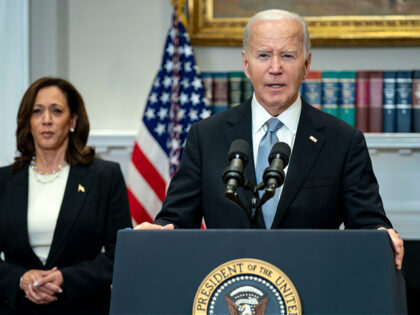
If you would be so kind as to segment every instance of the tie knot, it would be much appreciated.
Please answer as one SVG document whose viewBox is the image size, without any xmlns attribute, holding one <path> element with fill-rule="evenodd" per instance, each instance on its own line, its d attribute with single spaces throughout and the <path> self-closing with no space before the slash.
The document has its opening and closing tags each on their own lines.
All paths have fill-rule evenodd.
<svg viewBox="0 0 420 315">
<path fill-rule="evenodd" d="M 268 130 L 267 128 L 267 132 L 275 132 L 283 126 L 283 124 L 279 119 L 272 117 L 266 123 Z"/>
</svg>

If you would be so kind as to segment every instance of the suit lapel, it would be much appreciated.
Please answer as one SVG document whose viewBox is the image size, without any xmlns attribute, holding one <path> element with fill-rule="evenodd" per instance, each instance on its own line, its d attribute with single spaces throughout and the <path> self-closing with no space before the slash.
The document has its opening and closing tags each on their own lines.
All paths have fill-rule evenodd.
<svg viewBox="0 0 420 315">
<path fill-rule="evenodd" d="M 8 212 L 11 224 L 16 237 L 25 251 L 39 264 L 43 265 L 31 248 L 29 241 L 28 232 L 27 216 L 28 210 L 28 165 L 27 165 L 13 176 L 11 181 L 7 184 L 7 195 L 9 199 L 8 208 Z"/>
<path fill-rule="evenodd" d="M 319 132 L 324 126 L 317 125 L 317 120 L 313 117 L 312 117 L 316 110 L 302 100 L 302 110 L 295 141 L 286 178 L 281 196 L 273 223 L 272 228 L 276 228 L 280 223 L 303 184 L 314 164 L 326 140 Z M 312 139 L 316 139 L 316 141 L 310 140 Z"/>
<path fill-rule="evenodd" d="M 245 168 L 245 173 L 246 179 L 254 185 L 256 181 L 255 176 L 254 161 L 252 151 L 252 128 L 249 127 L 252 126 L 251 103 L 251 99 L 238 106 L 237 111 L 231 111 L 231 115 L 226 119 L 227 127 L 225 130 L 225 137 L 226 145 L 229 151 L 230 146 L 234 140 L 239 139 L 243 139 L 250 145 L 251 149 L 251 156 L 248 157 L 249 160 L 247 165 Z M 238 189 L 238 193 L 239 197 L 243 200 L 247 200 L 246 204 L 250 204 L 252 197 L 252 193 L 248 190 L 242 188 Z M 226 163 L 228 162 L 226 159 Z"/>
<path fill-rule="evenodd" d="M 52 243 L 46 265 L 50 264 L 58 253 L 77 218 L 86 196 L 89 192 L 91 179 L 91 173 L 87 172 L 88 166 L 77 165 L 71 167 L 64 195 L 54 234 Z"/>
</svg>

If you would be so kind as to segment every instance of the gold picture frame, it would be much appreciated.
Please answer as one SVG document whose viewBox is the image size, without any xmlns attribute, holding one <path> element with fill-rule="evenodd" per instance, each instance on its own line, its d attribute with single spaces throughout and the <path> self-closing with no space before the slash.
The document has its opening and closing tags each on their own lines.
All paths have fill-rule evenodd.
<svg viewBox="0 0 420 315">
<path fill-rule="evenodd" d="M 420 15 L 385 15 L 365 16 L 350 15 L 348 16 L 303 16 L 307 22 L 313 46 L 410 46 L 420 45 Z M 242 42 L 242 34 L 249 17 L 215 17 L 213 13 L 213 5 L 215 0 L 188 0 L 188 9 L 189 31 L 193 45 L 214 46 L 240 46 Z M 262 0 L 254 0 L 257 2 Z"/>
</svg>

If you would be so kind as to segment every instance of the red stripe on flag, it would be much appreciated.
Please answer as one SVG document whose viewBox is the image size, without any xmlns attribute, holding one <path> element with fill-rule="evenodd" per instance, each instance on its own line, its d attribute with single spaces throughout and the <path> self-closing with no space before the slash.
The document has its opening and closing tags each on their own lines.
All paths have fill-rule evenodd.
<svg viewBox="0 0 420 315">
<path fill-rule="evenodd" d="M 148 222 L 152 223 L 153 221 L 149 214 L 148 213 L 143 207 L 140 202 L 139 202 L 131 191 L 129 187 L 127 187 L 128 197 L 130 211 L 132 218 L 137 222 L 135 223 L 139 224 L 143 222 Z"/>
<path fill-rule="evenodd" d="M 132 155 L 132 161 L 138 171 L 147 182 L 151 188 L 156 194 L 163 203 L 166 193 L 166 183 L 159 173 L 156 169 L 154 164 L 152 164 L 144 154 L 140 148 L 137 143 L 135 143 Z"/>
</svg>

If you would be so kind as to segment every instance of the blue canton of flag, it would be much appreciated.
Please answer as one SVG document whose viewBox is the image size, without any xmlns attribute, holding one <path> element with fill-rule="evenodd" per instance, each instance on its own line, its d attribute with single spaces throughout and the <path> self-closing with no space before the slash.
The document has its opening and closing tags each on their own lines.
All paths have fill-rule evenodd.
<svg viewBox="0 0 420 315">
<path fill-rule="evenodd" d="M 143 117 L 143 121 L 152 135 L 157 141 L 169 158 L 171 176 L 175 173 L 178 168 L 188 131 L 192 124 L 211 115 L 211 110 L 207 107 L 202 82 L 198 76 L 198 72 L 188 34 L 185 30 L 184 25 L 177 18 L 174 13 L 173 24 L 169 31 L 166 41 L 164 53 L 160 69 L 158 74 L 154 81 L 151 92 L 150 92 Z"/>
</svg>

